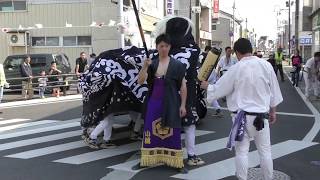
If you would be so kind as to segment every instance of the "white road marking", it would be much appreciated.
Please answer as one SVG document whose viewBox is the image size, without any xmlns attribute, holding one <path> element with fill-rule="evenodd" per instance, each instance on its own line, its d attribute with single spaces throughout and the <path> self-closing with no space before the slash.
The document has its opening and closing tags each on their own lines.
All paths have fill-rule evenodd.
<svg viewBox="0 0 320 180">
<path fill-rule="evenodd" d="M 55 125 L 47 127 L 37 128 L 29 130 L 16 132 L 4 134 L 0 134 L 0 140 L 2 139 L 6 139 L 11 138 L 23 136 L 27 135 L 40 133 L 45 132 L 57 130 L 68 128 L 76 127 L 80 127 L 79 122 L 70 122 L 72 123 L 68 123 L 59 125 Z"/>
<path fill-rule="evenodd" d="M 41 120 L 43 121 L 38 121 L 27 123 L 12 125 L 8 126 L 0 127 L 0 132 L 2 132 L 15 129 L 29 127 L 38 125 L 47 124 L 53 123 L 58 121 L 52 120 Z"/>
<path fill-rule="evenodd" d="M 0 151 L 17 148 L 20 147 L 36 144 L 53 141 L 61 139 L 63 139 L 71 137 L 79 136 L 82 132 L 81 130 L 76 130 L 78 131 L 73 131 L 57 134 L 46 136 L 35 138 L 25 140 L 17 141 L 1 144 L 0 145 Z"/>
<path fill-rule="evenodd" d="M 80 141 L 72 142 L 58 145 L 42 148 L 34 150 L 27 151 L 19 153 L 6 156 L 4 157 L 17 158 L 24 159 L 28 159 L 42 156 L 59 152 L 65 151 L 82 147 L 86 146 L 86 145 L 82 140 Z"/>
<path fill-rule="evenodd" d="M 57 103 L 62 102 L 67 102 L 78 101 L 82 100 L 82 95 L 70 95 L 66 96 L 62 96 L 58 98 L 54 97 L 52 97 L 44 99 L 35 99 L 23 101 L 18 101 L 3 103 L 0 104 L 0 108 L 3 109 L 19 107 L 30 106 L 45 104 Z"/>
<path fill-rule="evenodd" d="M 320 114 L 318 110 L 313 106 L 311 102 L 307 100 L 305 96 L 300 89 L 300 88 L 295 87 L 295 88 L 297 92 L 305 103 L 309 109 L 310 109 L 314 116 L 315 117 L 315 121 L 312 128 L 311 129 L 304 138 L 303 141 L 305 141 L 312 142 L 313 140 L 316 136 L 320 130 Z M 287 73 L 285 73 L 289 80 L 291 81 Z"/>
<path fill-rule="evenodd" d="M 10 119 L 6 120 L 0 121 L 0 125 L 2 125 L 14 123 L 28 121 L 32 120 L 30 119 Z"/>
<path fill-rule="evenodd" d="M 56 162 L 68 164 L 81 164 L 95 161 L 123 154 L 139 150 L 141 146 L 141 142 L 133 142 L 135 143 L 125 144 L 113 149 L 105 149 L 91 152 L 78 155 L 65 158 L 56 160 L 53 162 Z M 196 133 L 197 136 L 199 136 L 211 133 L 212 132 L 208 131 L 197 130 Z"/>
<path fill-rule="evenodd" d="M 199 144 L 196 145 L 195 150 L 196 154 L 199 155 L 205 154 L 211 152 L 212 152 L 227 148 L 226 147 L 227 141 L 228 141 L 228 137 L 224 137 L 226 138 L 223 138 Z M 118 170 L 132 172 L 137 173 L 143 170 L 147 169 L 148 168 L 144 168 L 137 170 L 132 170 L 132 167 L 138 163 L 139 163 L 140 159 L 139 158 L 138 160 L 139 156 L 135 156 L 138 157 L 134 160 L 128 161 L 124 163 L 123 163 L 108 167 L 109 168 L 115 169 Z M 185 147 L 183 150 L 184 154 L 184 158 L 187 158 L 187 155 Z"/>
<path fill-rule="evenodd" d="M 178 174 L 171 177 L 187 180 L 207 180 L 209 176 L 211 180 L 214 180 L 223 178 L 234 175 L 235 171 L 234 158 L 230 158 L 222 161 L 197 168 L 192 170 L 187 173 L 189 174 Z M 293 140 L 289 140 L 284 142 L 283 142 L 273 145 L 272 146 L 272 155 L 273 159 L 276 159 L 284 156 L 301 150 L 317 144 L 318 143 L 306 142 Z M 258 166 L 260 162 L 259 155 L 257 151 L 254 151 L 249 153 L 249 167 L 253 167 Z"/>
</svg>

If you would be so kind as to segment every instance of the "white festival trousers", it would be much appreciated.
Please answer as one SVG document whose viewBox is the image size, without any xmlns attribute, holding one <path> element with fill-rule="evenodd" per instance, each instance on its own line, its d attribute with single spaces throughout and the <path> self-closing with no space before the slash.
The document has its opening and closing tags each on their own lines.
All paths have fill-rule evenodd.
<svg viewBox="0 0 320 180">
<path fill-rule="evenodd" d="M 187 150 L 188 155 L 192 156 L 195 155 L 195 132 L 196 128 L 195 125 L 192 125 L 184 127 L 185 133 L 185 146 Z"/>
<path fill-rule="evenodd" d="M 103 130 L 104 134 L 103 138 L 105 141 L 109 141 L 111 137 L 112 133 L 113 118 L 113 114 L 110 114 L 101 121 L 100 122 L 96 128 L 91 132 L 90 137 L 92 139 L 97 139 L 97 137 Z"/>
<path fill-rule="evenodd" d="M 213 100 L 212 105 L 213 108 L 216 109 L 216 110 L 221 108 L 218 102 L 218 100 Z"/>
<path fill-rule="evenodd" d="M 306 72 L 302 72 L 304 73 L 303 75 L 305 83 L 305 96 L 308 97 L 311 95 L 309 94 L 312 89 L 313 91 L 315 96 L 319 96 L 319 88 L 320 84 L 318 80 L 315 80 L 313 83 L 311 79 L 308 79 L 308 73 Z"/>
<path fill-rule="evenodd" d="M 141 130 L 143 123 L 143 119 L 141 119 L 141 113 L 135 112 L 136 111 L 131 111 L 130 110 L 129 115 L 132 121 L 133 120 L 135 123 L 134 128 L 134 132 L 135 132 L 139 133 Z"/>
<path fill-rule="evenodd" d="M 264 128 L 258 132 L 253 124 L 254 120 L 257 117 L 255 116 L 246 115 L 247 123 L 245 129 L 244 139 L 240 142 L 236 140 L 235 147 L 236 155 L 235 159 L 236 171 L 236 175 L 238 179 L 243 180 L 247 180 L 248 164 L 248 154 L 250 143 L 250 139 L 253 138 L 260 158 L 260 166 L 263 172 L 264 180 L 272 180 L 273 176 L 273 163 L 271 154 L 270 133 L 269 123 L 267 119 L 264 120 Z M 234 116 L 233 119 L 234 121 Z"/>
</svg>

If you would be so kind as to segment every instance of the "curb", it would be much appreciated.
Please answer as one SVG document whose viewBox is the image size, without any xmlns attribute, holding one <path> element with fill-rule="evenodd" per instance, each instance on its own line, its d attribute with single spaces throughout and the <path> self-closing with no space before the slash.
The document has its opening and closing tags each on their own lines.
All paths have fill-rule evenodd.
<svg viewBox="0 0 320 180">
<path fill-rule="evenodd" d="M 82 100 L 82 95 L 70 95 L 66 96 L 62 96 L 58 98 L 56 97 L 51 97 L 43 99 L 35 99 L 18 101 L 2 103 L 0 104 L 0 108 L 3 109 L 18 107 L 28 106 L 44 104 L 48 104 L 62 102 L 75 101 Z"/>
</svg>

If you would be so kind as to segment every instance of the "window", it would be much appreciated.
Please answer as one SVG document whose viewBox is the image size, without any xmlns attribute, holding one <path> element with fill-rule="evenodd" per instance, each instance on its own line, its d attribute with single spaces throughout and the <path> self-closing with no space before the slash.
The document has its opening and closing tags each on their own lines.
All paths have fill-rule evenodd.
<svg viewBox="0 0 320 180">
<path fill-rule="evenodd" d="M 31 57 L 30 66 L 34 68 L 35 67 L 41 67 L 41 68 L 45 66 L 46 66 L 46 57 L 42 57 L 42 56 L 40 57 Z"/>
<path fill-rule="evenodd" d="M 78 41 L 78 46 L 84 46 L 91 45 L 91 36 L 78 36 L 78 38 L 77 36 L 78 40 L 77 43 Z"/>
<path fill-rule="evenodd" d="M 59 37 L 32 37 L 32 46 L 59 46 Z"/>
<path fill-rule="evenodd" d="M 218 25 L 214 24 L 212 26 L 212 30 L 216 30 L 217 26 Z"/>
<path fill-rule="evenodd" d="M 26 10 L 26 0 L 13 0 L 13 4 L 14 10 Z"/>
<path fill-rule="evenodd" d="M 45 46 L 45 37 L 32 37 L 32 46 Z"/>
<path fill-rule="evenodd" d="M 130 7 L 131 5 L 131 1 L 129 0 L 123 0 L 123 5 L 126 6 Z"/>
<path fill-rule="evenodd" d="M 59 46 L 59 37 L 46 37 L 46 46 Z"/>
<path fill-rule="evenodd" d="M 64 36 L 63 39 L 63 46 L 90 46 L 91 44 L 91 36 Z"/>
<path fill-rule="evenodd" d="M 64 37 L 63 38 L 63 46 L 76 46 L 77 44 L 77 37 L 75 36 L 66 36 Z"/>
<path fill-rule="evenodd" d="M 62 60 L 62 56 L 60 55 L 56 55 L 55 57 L 55 61 L 57 65 L 61 65 L 64 64 Z"/>
<path fill-rule="evenodd" d="M 27 10 L 26 0 L 0 0 L 0 11 L 14 11 Z"/>
<path fill-rule="evenodd" d="M 16 69 L 20 68 L 21 63 L 24 61 L 24 57 L 8 57 L 5 62 L 4 64 L 4 68 L 7 69 Z"/>
</svg>

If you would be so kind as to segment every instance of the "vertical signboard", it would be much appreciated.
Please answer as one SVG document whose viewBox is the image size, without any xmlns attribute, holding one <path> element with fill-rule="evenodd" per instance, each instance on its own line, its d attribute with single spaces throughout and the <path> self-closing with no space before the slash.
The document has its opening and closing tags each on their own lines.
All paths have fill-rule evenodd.
<svg viewBox="0 0 320 180">
<path fill-rule="evenodd" d="M 174 0 L 166 0 L 166 15 L 174 15 Z"/>
<path fill-rule="evenodd" d="M 219 17 L 219 0 L 213 0 L 213 14 L 212 12 L 213 16 L 213 19 L 218 19 Z"/>
</svg>

